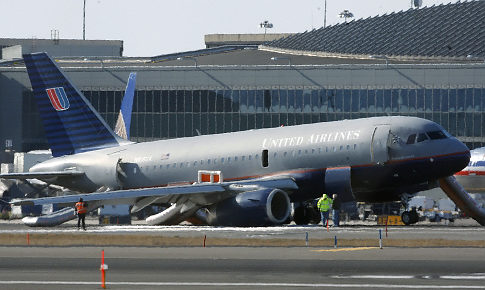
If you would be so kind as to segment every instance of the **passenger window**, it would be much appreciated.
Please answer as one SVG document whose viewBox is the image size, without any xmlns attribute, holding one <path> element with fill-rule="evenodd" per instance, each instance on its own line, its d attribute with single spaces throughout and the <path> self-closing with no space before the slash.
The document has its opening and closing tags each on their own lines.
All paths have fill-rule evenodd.
<svg viewBox="0 0 485 290">
<path fill-rule="evenodd" d="M 238 162 L 238 157 L 236 155 L 234 158 L 235 163 L 237 160 Z"/>
<path fill-rule="evenodd" d="M 241 159 L 243 161 L 245 161 L 245 156 L 242 156 Z"/>
<path fill-rule="evenodd" d="M 417 142 L 422 142 L 428 139 L 428 138 L 425 133 L 421 133 L 418 135 Z"/>
<path fill-rule="evenodd" d="M 440 139 L 444 139 L 448 137 L 441 131 L 429 131 L 431 132 L 427 132 L 427 134 L 430 138 L 432 140 Z"/>
<path fill-rule="evenodd" d="M 406 144 L 413 144 L 415 143 L 416 135 L 417 134 L 411 134 L 408 138 Z"/>
</svg>

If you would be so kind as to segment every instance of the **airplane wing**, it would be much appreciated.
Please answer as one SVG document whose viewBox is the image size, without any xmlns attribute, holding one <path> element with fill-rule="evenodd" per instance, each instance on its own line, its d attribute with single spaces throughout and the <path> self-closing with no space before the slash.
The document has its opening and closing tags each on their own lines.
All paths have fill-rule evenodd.
<svg viewBox="0 0 485 290">
<path fill-rule="evenodd" d="M 51 197 L 31 199 L 13 200 L 10 204 L 17 205 L 39 205 L 48 204 L 71 205 L 77 202 L 80 198 L 89 203 L 95 202 L 98 206 L 106 204 L 134 204 L 141 199 L 152 198 L 151 202 L 155 201 L 165 203 L 189 202 L 203 206 L 209 205 L 220 201 L 241 192 L 252 191 L 267 188 L 275 188 L 283 190 L 296 190 L 298 187 L 293 178 L 288 176 L 275 176 L 270 178 L 218 183 L 197 183 L 190 185 L 159 187 L 127 190 L 120 190 L 97 193 L 79 194 Z"/>
<path fill-rule="evenodd" d="M 84 172 L 80 171 L 54 171 L 52 172 L 30 172 L 16 173 L 0 174 L 0 178 L 9 179 L 39 179 L 41 180 L 54 178 L 59 177 L 70 177 L 79 176 L 84 174 Z"/>
</svg>

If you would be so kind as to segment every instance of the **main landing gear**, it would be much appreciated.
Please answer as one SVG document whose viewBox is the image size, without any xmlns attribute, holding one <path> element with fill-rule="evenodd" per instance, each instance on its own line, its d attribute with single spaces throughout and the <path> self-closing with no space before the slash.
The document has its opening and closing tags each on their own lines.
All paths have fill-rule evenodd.
<svg viewBox="0 0 485 290">
<path fill-rule="evenodd" d="M 417 212 L 415 207 L 414 207 L 409 211 L 405 210 L 401 215 L 401 219 L 402 221 L 405 225 L 409 225 L 417 223 L 419 220 L 419 215 Z M 408 209 L 409 200 L 414 196 L 406 193 L 401 195 L 401 201 L 404 208 L 404 209 Z"/>
<path fill-rule="evenodd" d="M 410 225 L 418 222 L 419 220 L 419 215 L 416 210 L 416 208 L 414 208 L 410 211 L 404 211 L 401 215 L 402 222 L 406 225 Z"/>
</svg>

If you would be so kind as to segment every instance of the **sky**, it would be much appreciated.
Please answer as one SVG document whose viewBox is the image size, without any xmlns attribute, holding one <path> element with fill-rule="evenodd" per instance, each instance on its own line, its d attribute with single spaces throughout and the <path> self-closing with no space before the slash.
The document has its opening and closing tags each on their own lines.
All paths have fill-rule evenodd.
<svg viewBox="0 0 485 290">
<path fill-rule="evenodd" d="M 86 0 L 86 40 L 124 40 L 124 56 L 151 56 L 169 53 L 193 50 L 204 48 L 204 35 L 227 33 L 264 33 L 264 29 L 260 28 L 259 24 L 267 19 L 274 27 L 266 33 L 277 33 L 300 32 L 323 26 L 324 0 L 136 0 Z M 0 19 L 0 38 L 28 38 L 51 39 L 51 30 L 58 30 L 60 39 L 82 39 L 83 31 L 83 0 L 18 0 L 14 1 L 0 0 L 2 11 Z M 354 15 L 354 19 L 365 18 L 410 9 L 412 0 L 327 0 L 327 26 L 344 22 L 337 15 L 344 10 L 350 10 Z M 429 6 L 457 2 L 456 0 L 423 0 L 423 6 Z"/>
</svg>

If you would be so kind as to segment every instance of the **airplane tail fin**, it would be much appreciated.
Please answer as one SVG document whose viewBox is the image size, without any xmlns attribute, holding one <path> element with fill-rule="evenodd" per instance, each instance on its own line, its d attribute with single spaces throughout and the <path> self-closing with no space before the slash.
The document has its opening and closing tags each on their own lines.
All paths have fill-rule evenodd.
<svg viewBox="0 0 485 290">
<path fill-rule="evenodd" d="M 40 115 L 43 121 L 44 128 L 52 153 L 54 157 L 62 156 L 109 147 L 119 146 L 119 139 L 96 111 L 85 97 L 72 83 L 64 74 L 50 57 L 45 53 L 23 54 L 24 60 L 38 107 Z"/>
<path fill-rule="evenodd" d="M 122 138 L 129 141 L 130 135 L 131 120 L 133 101 L 134 97 L 134 93 L 136 82 L 136 73 L 132 72 L 129 76 L 124 96 L 122 102 L 120 111 L 115 127 L 115 133 Z"/>
</svg>

